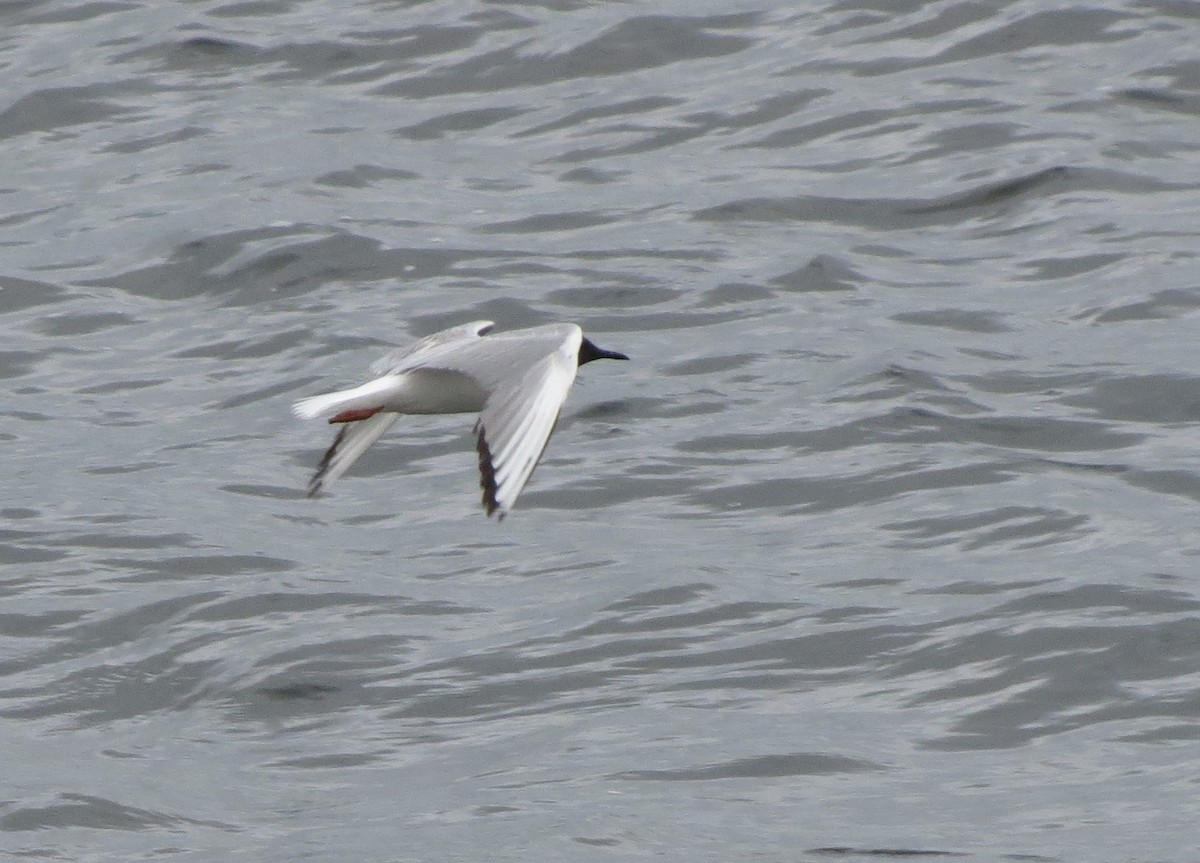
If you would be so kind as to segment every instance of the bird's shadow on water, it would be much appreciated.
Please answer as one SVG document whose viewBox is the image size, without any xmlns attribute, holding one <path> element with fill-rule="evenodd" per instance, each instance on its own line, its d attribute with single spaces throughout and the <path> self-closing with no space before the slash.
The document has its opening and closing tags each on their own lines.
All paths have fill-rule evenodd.
<svg viewBox="0 0 1200 863">
<path fill-rule="evenodd" d="M 826 846 L 807 850 L 807 853 L 826 856 L 850 857 L 889 858 L 942 857 L 963 857 L 968 855 L 962 852 L 928 849 L 884 848 L 859 848 L 848 846 Z"/>
<path fill-rule="evenodd" d="M 331 684 L 304 682 L 297 682 L 283 685 L 258 687 L 257 692 L 266 698 L 273 701 L 320 701 L 333 694 L 338 692 L 340 688 Z"/>
<path fill-rule="evenodd" d="M 627 399 L 613 399 L 605 401 L 592 403 L 587 405 L 575 412 L 574 417 L 581 419 L 595 419 L 629 414 L 631 406 L 631 401 Z"/>
<path fill-rule="evenodd" d="M 944 850 L 912 848 L 864 848 L 849 846 L 826 846 L 808 849 L 807 854 L 846 859 L 858 858 L 879 859 L 907 859 L 927 857 L 943 858 L 948 857 L 967 857 L 971 855 L 966 852 Z M 1030 861 L 1030 863 L 1053 863 L 1057 858 L 1031 854 L 1010 853 L 1001 855 L 1001 859 L 1016 861 Z"/>
</svg>

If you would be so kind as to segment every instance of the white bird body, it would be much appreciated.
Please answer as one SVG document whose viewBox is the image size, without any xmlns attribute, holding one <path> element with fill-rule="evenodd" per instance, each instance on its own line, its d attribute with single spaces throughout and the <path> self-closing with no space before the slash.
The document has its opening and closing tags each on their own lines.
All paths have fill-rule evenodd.
<svg viewBox="0 0 1200 863">
<path fill-rule="evenodd" d="M 348 411 L 381 408 L 386 411 L 401 414 L 432 414 L 478 412 L 482 410 L 487 394 L 473 378 L 458 372 L 439 369 L 415 369 L 407 372 L 384 374 L 357 387 L 304 399 L 296 404 L 295 413 L 302 418 L 313 418 Z"/>
<path fill-rule="evenodd" d="M 625 355 L 596 348 L 575 324 L 553 324 L 486 336 L 494 325 L 489 321 L 477 321 L 440 332 L 390 353 L 370 367 L 376 377 L 358 387 L 303 399 L 294 404 L 294 412 L 302 418 L 329 417 L 329 422 L 343 424 L 332 446 L 324 455 L 309 486 L 309 496 L 315 496 L 322 487 L 343 474 L 402 414 L 481 413 L 475 429 L 485 507 L 489 515 L 498 510 L 501 520 L 512 507 L 543 452 L 580 364 L 599 358 L 628 359 Z"/>
</svg>

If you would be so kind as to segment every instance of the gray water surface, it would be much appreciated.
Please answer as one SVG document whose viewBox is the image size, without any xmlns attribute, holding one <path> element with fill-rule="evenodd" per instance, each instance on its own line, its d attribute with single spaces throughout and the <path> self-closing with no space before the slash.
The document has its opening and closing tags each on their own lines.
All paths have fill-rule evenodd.
<svg viewBox="0 0 1200 863">
<path fill-rule="evenodd" d="M 1195 861 L 1200 800 L 1200 351 L 1200 7 L 1193 3 L 715 2 L 30 2 L 0 4 L 0 298 L 6 502 L 0 508 L 0 850 L 13 859 L 230 861 L 741 860 Z M 635 362 L 585 368 L 542 463 L 509 520 L 483 518 L 467 417 L 406 418 L 321 499 L 303 498 L 329 428 L 290 417 L 293 399 L 353 383 L 390 346 L 479 317 L 509 328 L 569 319 Z"/>
</svg>

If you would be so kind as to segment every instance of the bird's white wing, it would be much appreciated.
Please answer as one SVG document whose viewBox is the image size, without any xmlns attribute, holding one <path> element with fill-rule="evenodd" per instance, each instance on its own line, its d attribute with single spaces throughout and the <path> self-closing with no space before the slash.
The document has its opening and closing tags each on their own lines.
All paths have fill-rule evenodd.
<svg viewBox="0 0 1200 863">
<path fill-rule="evenodd" d="M 560 411 L 575 378 L 577 366 L 578 338 L 568 338 L 557 351 L 538 360 L 522 375 L 491 392 L 475 428 L 484 505 L 489 516 L 498 511 L 501 520 L 511 509 L 541 457 L 555 426 Z"/>
<path fill-rule="evenodd" d="M 492 330 L 495 322 L 480 320 L 446 329 L 426 337 L 411 345 L 394 350 L 370 366 L 371 374 L 380 375 L 395 371 L 403 371 L 424 365 L 426 360 L 443 352 L 444 347 L 458 343 L 459 346 L 470 344 Z"/>
<path fill-rule="evenodd" d="M 315 497 L 325 485 L 340 477 L 375 441 L 385 433 L 398 418 L 399 414 L 391 412 L 380 412 L 363 421 L 343 423 L 332 444 L 324 454 L 308 487 L 308 497 Z"/>
</svg>

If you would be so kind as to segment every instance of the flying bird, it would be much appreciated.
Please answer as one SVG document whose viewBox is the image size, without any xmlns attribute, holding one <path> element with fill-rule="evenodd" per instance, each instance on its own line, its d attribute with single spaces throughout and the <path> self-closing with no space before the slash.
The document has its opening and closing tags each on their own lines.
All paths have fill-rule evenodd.
<svg viewBox="0 0 1200 863">
<path fill-rule="evenodd" d="M 293 411 L 300 418 L 328 417 L 328 422 L 342 427 L 321 459 L 307 488 L 311 498 L 346 471 L 403 414 L 480 413 L 474 427 L 484 507 L 489 517 L 497 512 L 500 520 L 511 510 L 545 449 L 580 365 L 599 359 L 629 360 L 624 354 L 599 348 L 573 323 L 552 324 L 490 335 L 495 323 L 490 321 L 476 321 L 435 333 L 410 346 L 393 351 L 371 366 L 374 378 L 355 388 L 305 398 L 295 403 Z"/>
</svg>

